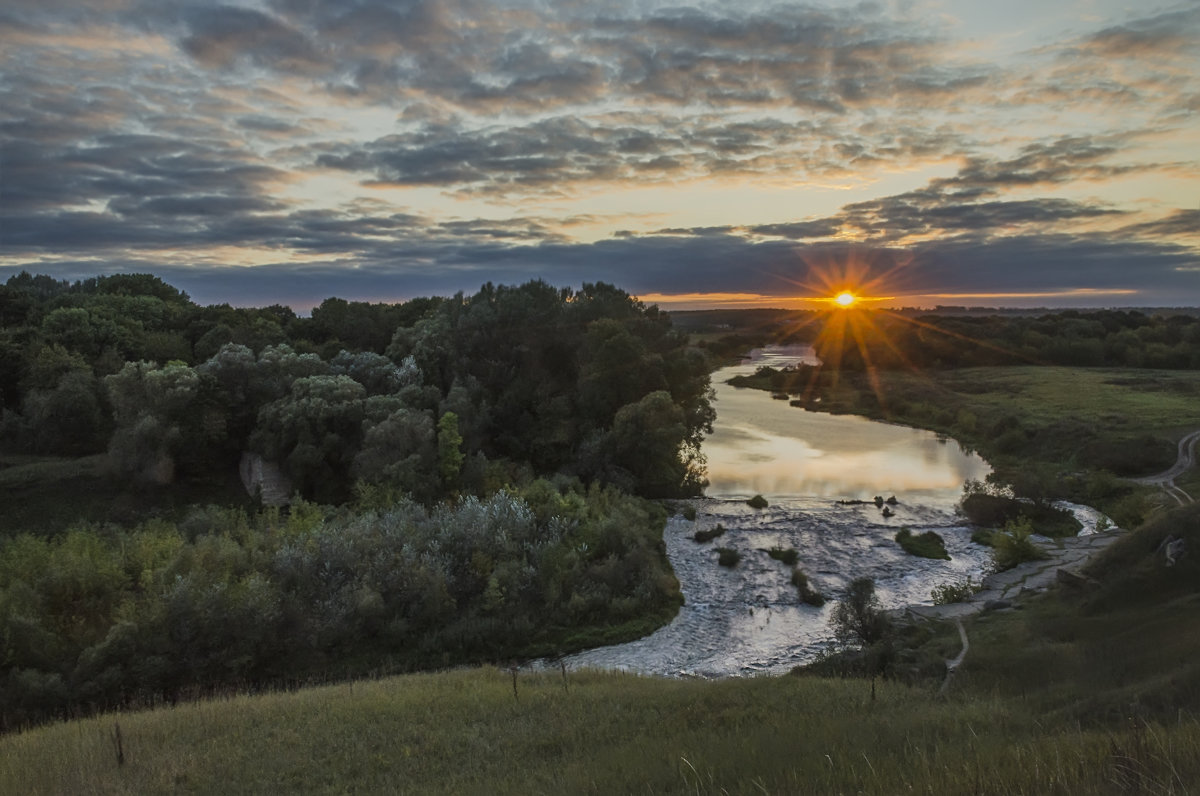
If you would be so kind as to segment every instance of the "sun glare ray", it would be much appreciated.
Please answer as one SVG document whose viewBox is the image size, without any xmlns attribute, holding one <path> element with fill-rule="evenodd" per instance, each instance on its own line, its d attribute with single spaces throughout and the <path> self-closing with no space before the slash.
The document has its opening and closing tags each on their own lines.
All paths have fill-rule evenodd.
<svg viewBox="0 0 1200 796">
<path fill-rule="evenodd" d="M 885 415 L 889 414 L 888 383 L 884 371 L 898 367 L 924 379 L 929 379 L 911 355 L 905 340 L 910 336 L 917 347 L 935 345 L 936 335 L 975 345 L 1021 361 L 1037 362 L 1028 355 L 876 305 L 881 302 L 894 300 L 890 283 L 908 262 L 894 262 L 882 273 L 871 274 L 871 264 L 853 257 L 843 263 L 806 264 L 808 277 L 805 281 L 794 281 L 802 300 L 818 304 L 818 311 L 796 320 L 778 334 L 780 340 L 810 339 L 820 358 L 820 363 L 809 370 L 801 395 L 805 405 L 820 393 L 822 385 L 836 390 L 844 372 L 861 374 Z M 804 329 L 820 324 L 819 331 L 812 337 L 805 336 Z M 914 331 L 905 333 L 906 325 Z"/>
</svg>

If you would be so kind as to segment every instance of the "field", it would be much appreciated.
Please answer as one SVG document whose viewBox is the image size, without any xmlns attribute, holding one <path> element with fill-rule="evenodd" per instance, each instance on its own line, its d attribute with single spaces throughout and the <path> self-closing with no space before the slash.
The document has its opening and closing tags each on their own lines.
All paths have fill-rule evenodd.
<svg viewBox="0 0 1200 796">
<path fill-rule="evenodd" d="M 901 371 L 878 371 L 878 397 L 859 374 L 845 373 L 839 389 L 828 390 L 828 399 L 837 407 L 875 405 L 873 414 L 891 413 L 901 417 L 916 409 L 912 403 L 927 401 L 938 403 L 945 424 L 953 424 L 957 418 L 948 409 L 967 411 L 975 416 L 975 423 L 981 426 L 989 419 L 1015 412 L 1035 426 L 1071 421 L 1097 426 L 1104 431 L 1175 436 L 1200 427 L 1200 373 L 1193 371 L 1092 368 L 1038 367 L 1031 366 L 953 369 L 921 372 Z M 805 385 L 803 381 L 787 386 L 791 392 L 802 393 Z M 768 389 L 778 388 L 766 381 L 747 385 Z"/>
<path fill-rule="evenodd" d="M 1109 431 L 1173 435 L 1200 427 L 1200 372 L 1179 371 L 1045 367 L 1015 367 L 1011 368 L 975 368 L 938 372 L 936 379 L 939 385 L 963 397 L 978 416 L 995 415 L 1016 410 L 1036 421 L 1047 424 L 1068 419 L 1101 426 Z M 897 378 L 919 378 L 906 374 L 897 374 Z"/>
</svg>

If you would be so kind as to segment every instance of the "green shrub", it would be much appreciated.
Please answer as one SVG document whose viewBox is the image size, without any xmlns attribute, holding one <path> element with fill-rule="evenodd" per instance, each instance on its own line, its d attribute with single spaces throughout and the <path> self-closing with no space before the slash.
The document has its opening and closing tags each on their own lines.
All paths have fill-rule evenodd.
<svg viewBox="0 0 1200 796">
<path fill-rule="evenodd" d="M 730 568 L 734 567 L 740 562 L 741 554 L 737 551 L 730 548 L 720 547 L 716 549 L 718 553 L 718 562 L 721 566 Z"/>
<path fill-rule="evenodd" d="M 951 560 L 945 548 L 944 541 L 940 535 L 933 531 L 928 531 L 918 535 L 913 535 L 909 528 L 903 527 L 895 534 L 895 539 L 905 551 L 911 555 L 933 559 Z"/>
<path fill-rule="evenodd" d="M 1046 503 L 1029 502 L 1001 495 L 977 491 L 966 494 L 960 505 L 963 512 L 973 524 L 994 527 L 1025 518 L 1031 521 L 1042 535 L 1053 537 L 1076 535 L 1082 527 L 1079 521 L 1068 511 L 1056 508 Z"/>
<path fill-rule="evenodd" d="M 693 539 L 699 543 L 705 543 L 722 535 L 726 532 L 726 528 L 722 524 L 718 523 L 713 529 L 701 529 L 694 532 Z"/>
<path fill-rule="evenodd" d="M 769 506 L 768 501 L 760 494 L 759 494 L 746 501 L 751 508 L 758 509 L 763 509 Z"/>
<path fill-rule="evenodd" d="M 991 529 L 983 528 L 978 528 L 972 532 L 971 539 L 972 542 L 988 547 L 993 547 L 995 531 Z"/>
<path fill-rule="evenodd" d="M 791 582 L 798 590 L 801 600 L 807 604 L 817 607 L 823 606 L 825 602 L 825 598 L 820 592 L 815 590 L 810 584 L 806 575 L 803 571 L 797 568 L 793 568 L 791 578 Z"/>
<path fill-rule="evenodd" d="M 683 508 L 681 513 L 684 518 L 689 521 L 696 521 L 697 513 L 695 506 L 688 505 Z"/>
<path fill-rule="evenodd" d="M 943 584 L 934 587 L 931 591 L 931 598 L 935 605 L 944 605 L 963 602 L 982 589 L 982 584 L 978 584 L 969 576 L 966 582 Z"/>
<path fill-rule="evenodd" d="M 773 559 L 780 561 L 789 566 L 794 566 L 798 560 L 798 552 L 792 548 L 785 548 L 778 546 L 770 548 L 767 552 L 769 556 Z"/>
<path fill-rule="evenodd" d="M 1047 558 L 1047 554 L 1031 540 L 1032 526 L 1028 518 L 1023 517 L 1006 523 L 1004 530 L 993 534 L 993 558 L 997 571 L 1005 571 L 1025 562 Z"/>
</svg>

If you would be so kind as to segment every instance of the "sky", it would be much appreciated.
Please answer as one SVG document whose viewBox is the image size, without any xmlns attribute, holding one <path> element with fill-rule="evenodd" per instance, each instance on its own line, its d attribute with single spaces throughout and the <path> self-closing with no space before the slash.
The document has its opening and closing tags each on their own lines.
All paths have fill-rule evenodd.
<svg viewBox="0 0 1200 796">
<path fill-rule="evenodd" d="M 385 302 L 540 279 L 560 287 L 607 281 L 662 307 L 795 306 L 845 287 L 904 306 L 1200 306 L 1200 1 L 1049 0 L 679 4 L 646 0 L 269 0 L 223 3 L 181 0 L 7 0 L 0 7 L 0 280 L 24 270 L 70 280 L 127 271 L 154 273 L 203 303 L 288 304 L 303 311 L 329 296 Z"/>
</svg>

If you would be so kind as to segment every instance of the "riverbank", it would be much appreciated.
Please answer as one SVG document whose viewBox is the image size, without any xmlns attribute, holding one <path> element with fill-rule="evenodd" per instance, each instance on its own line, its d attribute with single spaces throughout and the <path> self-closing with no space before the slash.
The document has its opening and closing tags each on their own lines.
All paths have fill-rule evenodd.
<svg viewBox="0 0 1200 796">
<path fill-rule="evenodd" d="M 909 605 L 892 613 L 896 618 L 941 619 L 962 618 L 990 610 L 1004 610 L 1020 606 L 1019 602 L 1035 594 L 1040 594 L 1057 585 L 1076 584 L 1086 581 L 1082 571 L 1094 556 L 1125 535 L 1126 531 L 1115 529 L 1091 534 L 1064 538 L 1056 540 L 1044 539 L 1038 541 L 1038 546 L 1046 555 L 1045 559 L 1026 562 L 1006 571 L 989 573 L 983 579 L 979 590 L 960 602 L 938 605 Z"/>
</svg>

